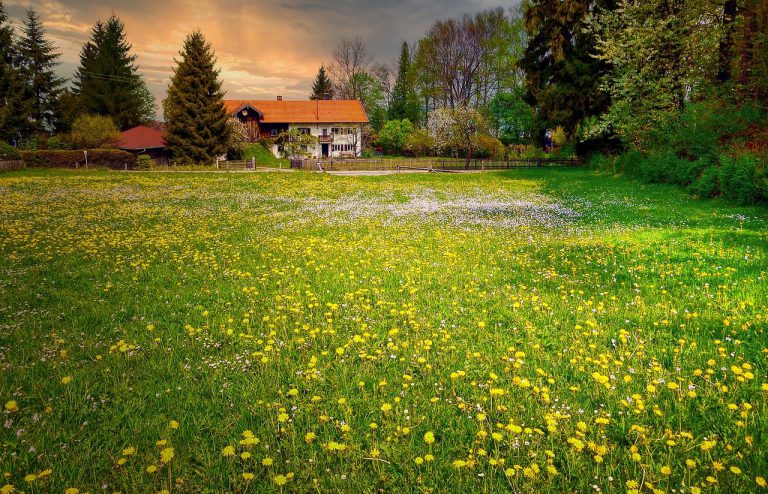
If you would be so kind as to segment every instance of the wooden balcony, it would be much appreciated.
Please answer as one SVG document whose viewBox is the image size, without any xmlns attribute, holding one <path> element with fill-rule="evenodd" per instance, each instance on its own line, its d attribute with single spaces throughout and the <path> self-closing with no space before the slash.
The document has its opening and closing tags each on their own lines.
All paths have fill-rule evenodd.
<svg viewBox="0 0 768 494">
<path fill-rule="evenodd" d="M 317 136 L 318 138 L 318 142 L 321 143 L 332 143 L 334 139 L 332 134 L 327 134 L 329 135 L 321 135 Z"/>
</svg>

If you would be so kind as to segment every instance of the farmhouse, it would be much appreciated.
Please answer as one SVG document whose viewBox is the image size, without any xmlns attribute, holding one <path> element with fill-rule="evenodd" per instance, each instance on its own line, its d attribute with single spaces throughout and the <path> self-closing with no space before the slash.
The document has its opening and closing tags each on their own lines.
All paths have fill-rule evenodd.
<svg viewBox="0 0 768 494">
<path fill-rule="evenodd" d="M 360 101 L 350 100 L 288 101 L 279 97 L 275 100 L 225 100 L 225 105 L 228 113 L 245 124 L 248 130 L 249 141 L 254 142 L 263 138 L 274 139 L 283 131 L 294 129 L 318 137 L 317 148 L 307 150 L 313 157 L 322 158 L 330 157 L 359 156 L 362 150 L 362 126 L 369 121 Z M 272 144 L 272 152 L 278 157 L 281 150 L 279 144 Z"/>
</svg>

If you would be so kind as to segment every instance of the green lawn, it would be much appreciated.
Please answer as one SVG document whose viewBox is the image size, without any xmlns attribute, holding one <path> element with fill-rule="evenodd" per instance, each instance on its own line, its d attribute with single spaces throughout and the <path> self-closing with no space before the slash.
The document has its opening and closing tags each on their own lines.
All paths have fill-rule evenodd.
<svg viewBox="0 0 768 494">
<path fill-rule="evenodd" d="M 171 492 L 598 492 L 755 492 L 768 476 L 768 210 L 691 199 L 678 189 L 598 175 L 584 170 L 546 169 L 497 173 L 339 177 L 316 174 L 197 174 L 29 171 L 0 174 L 0 395 L 4 426 L 0 430 L 0 492 L 136 493 Z"/>
</svg>

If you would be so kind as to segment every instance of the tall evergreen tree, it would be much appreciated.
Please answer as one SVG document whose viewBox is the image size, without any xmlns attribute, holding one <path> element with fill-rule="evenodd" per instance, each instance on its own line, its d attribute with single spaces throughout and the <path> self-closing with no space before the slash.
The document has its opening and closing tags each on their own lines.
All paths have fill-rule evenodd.
<svg viewBox="0 0 768 494">
<path fill-rule="evenodd" d="M 87 112 L 111 117 L 119 128 L 126 129 L 154 119 L 155 107 L 147 108 L 143 97 L 146 92 L 146 85 L 138 72 L 138 68 L 135 64 L 136 56 L 130 54 L 131 47 L 126 38 L 123 23 L 113 15 L 104 23 L 100 21 L 93 27 L 90 40 L 83 46 L 80 56 L 80 65 L 77 70 L 74 83 L 74 90 L 81 97 L 83 107 Z"/>
<path fill-rule="evenodd" d="M 15 131 L 18 124 L 14 122 L 15 116 L 12 112 L 14 104 L 14 100 L 18 99 L 17 90 L 18 86 L 17 77 L 18 76 L 15 65 L 17 58 L 14 43 L 14 32 L 12 27 L 8 22 L 8 18 L 4 4 L 0 0 L 0 140 L 14 141 Z"/>
<path fill-rule="evenodd" d="M 601 114 L 611 103 L 607 93 L 601 90 L 602 78 L 610 68 L 607 62 L 593 57 L 596 42 L 594 34 L 585 28 L 590 14 L 598 9 L 613 10 L 617 0 L 532 0 L 527 7 L 524 16 L 529 43 L 519 65 L 526 72 L 527 102 L 538 108 L 544 124 L 551 128 L 562 126 L 568 134 L 573 135 L 583 118 Z"/>
<path fill-rule="evenodd" d="M 416 93 L 410 53 L 410 49 L 407 42 L 403 42 L 400 56 L 398 64 L 398 72 L 392 95 L 392 101 L 389 113 L 389 118 L 393 120 L 400 120 L 407 119 L 415 125 L 418 125 L 420 118 L 420 105 L 418 97 Z"/>
<path fill-rule="evenodd" d="M 57 76 L 53 70 L 59 63 L 60 54 L 54 51 L 54 46 L 52 42 L 46 39 L 44 30 L 38 15 L 31 7 L 27 12 L 22 36 L 18 43 L 19 63 L 19 73 L 24 86 L 22 101 L 23 113 L 26 117 L 24 126 L 21 130 L 22 137 L 30 137 L 36 133 L 51 132 L 56 129 L 56 112 L 58 96 L 61 92 L 66 80 Z"/>
<path fill-rule="evenodd" d="M 199 30 L 187 35 L 176 67 L 168 89 L 168 95 L 164 102 L 164 109 L 168 130 L 166 141 L 169 150 L 177 161 L 189 163 L 211 163 L 216 157 L 226 153 L 229 129 L 227 124 L 228 118 L 224 105 L 219 72 L 215 67 L 216 60 L 210 45 Z"/>
<path fill-rule="evenodd" d="M 325 67 L 321 66 L 312 87 L 312 93 L 309 98 L 311 100 L 316 100 L 333 99 L 334 92 L 333 89 L 333 85 L 326 73 Z"/>
</svg>

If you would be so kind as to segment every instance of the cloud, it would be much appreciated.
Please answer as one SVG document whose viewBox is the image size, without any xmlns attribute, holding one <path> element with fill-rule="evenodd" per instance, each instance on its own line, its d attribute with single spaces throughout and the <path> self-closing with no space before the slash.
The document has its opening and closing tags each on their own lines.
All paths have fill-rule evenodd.
<svg viewBox="0 0 768 494">
<path fill-rule="evenodd" d="M 333 49 L 341 38 L 361 36 L 378 61 L 388 63 L 397 55 L 402 40 L 413 42 L 422 36 L 434 21 L 511 3 L 488 0 L 338 0 L 334 1 L 312 0 L 136 0 L 129 1 L 64 0 L 32 0 L 31 4 L 39 13 L 49 36 L 62 54 L 61 76 L 70 77 L 78 62 L 80 48 L 88 38 L 92 26 L 98 19 L 105 19 L 114 13 L 123 21 L 140 68 L 158 101 L 164 97 L 174 64 L 186 34 L 198 28 L 203 32 L 215 50 L 228 96 L 235 98 L 271 98 L 281 95 L 289 99 L 305 99 L 309 93 L 312 81 L 320 64 L 331 62 Z M 10 15 L 19 26 L 30 0 L 6 0 L 6 5 Z"/>
</svg>

